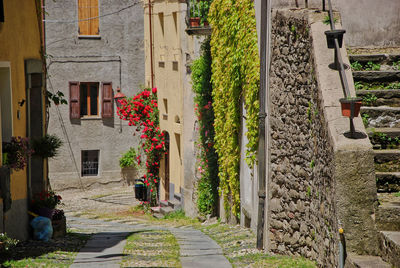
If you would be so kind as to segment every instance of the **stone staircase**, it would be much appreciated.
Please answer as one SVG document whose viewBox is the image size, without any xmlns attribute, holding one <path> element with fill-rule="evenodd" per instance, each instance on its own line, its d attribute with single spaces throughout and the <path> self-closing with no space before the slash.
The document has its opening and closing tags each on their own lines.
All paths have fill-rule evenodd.
<svg viewBox="0 0 400 268">
<path fill-rule="evenodd" d="M 361 256 L 349 255 L 347 267 L 400 267 L 400 55 L 377 54 L 373 55 L 348 55 L 352 64 L 353 74 L 357 96 L 363 98 L 363 105 L 360 112 L 375 152 L 375 166 L 378 196 L 378 206 L 375 219 L 379 234 L 381 258 L 370 256 Z"/>
<path fill-rule="evenodd" d="M 175 193 L 174 195 L 174 199 L 170 200 L 168 200 L 160 201 L 160 213 L 163 215 L 165 215 L 174 211 L 176 211 L 182 208 L 181 204 L 181 200 L 182 200 L 181 194 Z"/>
</svg>

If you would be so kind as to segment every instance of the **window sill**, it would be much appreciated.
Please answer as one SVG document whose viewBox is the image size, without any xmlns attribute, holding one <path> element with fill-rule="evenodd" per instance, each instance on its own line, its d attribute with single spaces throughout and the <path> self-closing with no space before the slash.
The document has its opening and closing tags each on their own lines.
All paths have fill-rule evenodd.
<svg viewBox="0 0 400 268">
<path fill-rule="evenodd" d="M 78 35 L 78 39 L 89 39 L 100 40 L 101 38 L 101 36 L 99 35 Z"/>
<path fill-rule="evenodd" d="M 100 120 L 103 118 L 99 116 L 84 116 L 79 119 L 84 120 Z"/>
</svg>

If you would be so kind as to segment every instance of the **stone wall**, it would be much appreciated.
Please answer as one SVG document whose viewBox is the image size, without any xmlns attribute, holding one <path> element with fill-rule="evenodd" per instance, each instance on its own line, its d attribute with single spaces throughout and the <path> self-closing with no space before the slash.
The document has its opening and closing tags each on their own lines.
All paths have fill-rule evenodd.
<svg viewBox="0 0 400 268">
<path fill-rule="evenodd" d="M 346 134 L 349 130 L 349 119 L 341 115 L 339 99 L 343 97 L 343 91 L 338 72 L 328 67 L 333 61 L 333 51 L 327 48 L 325 32 L 330 27 L 322 22 L 324 14 L 306 10 L 273 10 L 271 37 L 271 63 L 269 88 L 270 130 L 270 162 L 269 179 L 267 183 L 268 197 L 268 208 L 266 213 L 268 237 L 267 242 L 272 252 L 293 255 L 301 255 L 315 260 L 322 267 L 335 267 L 338 263 L 338 227 L 344 227 L 347 251 L 359 254 L 377 254 L 377 233 L 374 221 L 377 198 L 372 146 L 368 138 L 360 117 L 354 118 L 354 125 L 358 132 L 357 139 L 346 138 Z M 345 70 L 351 97 L 355 96 L 354 83 L 352 78 L 351 69 Z M 345 45 L 340 51 L 344 62 L 349 65 Z"/>
<path fill-rule="evenodd" d="M 338 238 L 336 233 L 337 227 L 335 199 L 335 186 L 333 178 L 333 146 L 325 122 L 324 114 L 320 105 L 317 81 L 314 72 L 314 61 L 312 51 L 312 39 L 309 26 L 307 12 L 288 12 L 279 10 L 274 12 L 274 16 L 272 20 L 271 41 L 270 97 L 271 173 L 269 188 L 270 197 L 269 204 L 270 209 L 269 232 L 271 251 L 282 254 L 299 255 L 316 260 L 318 264 L 325 267 L 332 266 L 337 266 Z"/>
</svg>

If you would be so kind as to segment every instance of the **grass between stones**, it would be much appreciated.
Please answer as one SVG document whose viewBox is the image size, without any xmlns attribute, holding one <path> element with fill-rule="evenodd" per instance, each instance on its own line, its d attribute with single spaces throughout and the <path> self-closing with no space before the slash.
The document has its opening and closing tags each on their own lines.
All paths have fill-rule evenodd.
<svg viewBox="0 0 400 268">
<path fill-rule="evenodd" d="M 275 255 L 271 255 L 256 249 L 256 237 L 250 229 L 218 223 L 208 225 L 202 225 L 198 228 L 217 242 L 221 247 L 224 254 L 232 264 L 235 267 L 300 267 L 302 268 L 317 267 L 314 262 L 301 257 L 296 257 Z"/>
<path fill-rule="evenodd" d="M 146 230 L 134 233 L 128 237 L 123 253 L 126 254 L 121 263 L 121 267 L 133 267 L 131 266 L 140 267 L 181 267 L 179 256 L 179 245 L 175 238 L 169 231 L 157 230 Z"/>
<path fill-rule="evenodd" d="M 72 264 L 74 259 L 79 251 L 85 244 L 91 235 L 74 232 L 68 230 L 67 234 L 64 238 L 54 239 L 47 242 L 30 240 L 19 243 L 10 253 L 8 257 L 1 257 L 0 259 L 1 267 L 68 267 Z"/>
</svg>

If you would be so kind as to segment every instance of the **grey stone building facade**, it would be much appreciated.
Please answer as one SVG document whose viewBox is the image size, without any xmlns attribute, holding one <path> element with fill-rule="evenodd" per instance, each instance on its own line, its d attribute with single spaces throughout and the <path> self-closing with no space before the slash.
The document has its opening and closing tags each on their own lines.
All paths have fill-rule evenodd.
<svg viewBox="0 0 400 268">
<path fill-rule="evenodd" d="M 128 0 L 59 0 L 55 1 L 46 1 L 45 35 L 48 72 L 47 81 L 47 90 L 53 93 L 59 91 L 63 93 L 69 105 L 52 105 L 49 112 L 49 120 L 48 133 L 55 134 L 62 139 L 64 143 L 58 155 L 49 161 L 49 177 L 53 189 L 75 188 L 120 181 L 122 180 L 119 159 L 124 152 L 138 145 L 138 138 L 132 135 L 134 129 L 125 122 L 120 120 L 116 114 L 116 103 L 113 98 L 119 86 L 126 96 L 133 96 L 144 83 L 143 8 L 140 2 Z"/>
</svg>

